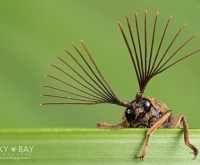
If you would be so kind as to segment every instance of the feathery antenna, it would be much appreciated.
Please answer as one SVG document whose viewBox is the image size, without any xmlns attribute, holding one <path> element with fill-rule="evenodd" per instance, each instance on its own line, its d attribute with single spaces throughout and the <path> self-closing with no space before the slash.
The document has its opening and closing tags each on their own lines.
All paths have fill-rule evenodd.
<svg viewBox="0 0 200 165">
<path fill-rule="evenodd" d="M 81 58 L 85 66 L 84 66 L 79 62 L 75 56 L 70 53 L 67 49 L 64 49 L 69 56 L 85 74 L 83 75 L 65 60 L 61 57 L 57 57 L 59 60 L 61 62 L 70 70 L 75 74 L 75 76 L 70 74 L 66 71 L 60 67 L 56 66 L 58 65 L 51 64 L 51 66 L 73 81 L 75 83 L 71 83 L 67 82 L 60 78 L 54 77 L 56 76 L 46 75 L 46 76 L 56 81 L 65 85 L 70 89 L 66 90 L 55 87 L 48 85 L 43 85 L 44 88 L 48 88 L 55 91 L 64 93 L 72 95 L 73 97 L 69 96 L 65 96 L 50 94 L 42 94 L 42 96 L 56 98 L 66 100 L 68 101 L 60 102 L 51 102 L 41 103 L 41 105 L 45 105 L 68 104 L 81 104 L 85 105 L 100 104 L 107 103 L 111 104 L 115 104 L 126 107 L 130 104 L 126 102 L 121 102 L 117 97 L 112 89 L 100 71 L 95 62 L 86 45 L 82 39 L 81 43 L 85 51 L 88 56 L 90 61 L 93 65 L 94 66 L 91 66 L 79 49 L 72 43 L 73 48 L 74 48 L 77 53 Z M 68 91 L 71 89 L 75 90 L 75 92 Z M 78 78 L 74 78 L 77 77 L 78 75 Z"/>
<path fill-rule="evenodd" d="M 147 85 L 151 78 L 159 74 L 173 66 L 179 62 L 191 56 L 200 52 L 200 48 L 178 58 L 175 58 L 180 51 L 194 38 L 198 35 L 195 34 L 190 37 L 177 48 L 175 50 L 171 55 L 168 51 L 172 48 L 178 37 L 186 25 L 184 23 L 178 31 L 174 36 L 168 46 L 164 48 L 163 44 L 165 41 L 166 36 L 172 17 L 170 16 L 165 26 L 157 47 L 155 43 L 155 38 L 159 36 L 157 36 L 157 24 L 158 20 L 159 12 L 156 13 L 153 25 L 153 31 L 148 35 L 147 18 L 147 11 L 145 11 L 143 24 L 144 28 L 143 32 L 140 31 L 141 27 L 138 20 L 138 15 L 139 14 L 135 13 L 134 18 L 135 29 L 135 33 L 133 32 L 130 20 L 128 16 L 126 16 L 126 22 L 127 22 L 129 37 L 125 32 L 121 22 L 118 22 L 119 27 L 129 53 L 136 75 L 139 87 L 139 92 L 137 93 L 135 99 L 138 103 L 142 97 L 142 96 Z M 55 69 L 71 80 L 73 82 L 67 82 L 61 78 L 55 76 L 49 75 L 45 75 L 55 81 L 55 82 L 63 84 L 68 89 L 61 89 L 53 86 L 47 85 L 43 85 L 44 88 L 47 88 L 55 92 L 62 93 L 58 95 L 56 94 L 42 94 L 42 96 L 51 98 L 55 98 L 60 99 L 65 101 L 57 102 L 49 102 L 41 103 L 41 105 L 73 104 L 91 105 L 98 104 L 103 104 L 105 103 L 114 104 L 126 107 L 130 106 L 130 102 L 121 102 L 118 98 L 109 84 L 102 74 L 94 60 L 91 54 L 83 40 L 81 40 L 81 44 L 85 52 L 86 56 L 80 51 L 76 45 L 72 43 L 72 46 L 81 60 L 80 62 L 76 57 L 66 49 L 64 49 L 73 62 L 77 65 L 78 69 L 77 69 L 64 59 L 60 57 L 57 57 L 59 61 L 73 73 L 73 75 L 64 69 L 54 64 L 50 65 Z M 148 40 L 152 43 L 148 46 Z M 140 36 L 143 34 L 144 38 Z M 161 52 L 165 52 L 162 55 Z M 82 71 L 85 74 L 81 74 Z M 144 47 L 144 50 L 141 49 Z M 151 36 L 150 38 L 147 36 Z"/>
<path fill-rule="evenodd" d="M 163 33 L 159 42 L 157 50 L 156 50 L 155 46 L 156 30 L 159 13 L 160 12 L 157 12 L 155 18 L 153 28 L 152 37 L 148 39 L 151 40 L 151 44 L 149 52 L 148 53 L 147 46 L 147 38 L 147 11 L 145 11 L 144 20 L 144 54 L 143 56 L 141 46 L 142 40 L 141 42 L 140 36 L 139 29 L 141 29 L 139 24 L 138 21 L 138 15 L 139 14 L 135 13 L 135 21 L 136 31 L 134 36 L 133 31 L 129 19 L 128 15 L 126 17 L 130 39 L 132 43 L 133 48 L 131 48 L 124 30 L 121 23 L 119 22 L 118 24 L 129 53 L 132 61 L 137 78 L 139 87 L 139 91 L 136 95 L 136 102 L 139 102 L 146 87 L 151 78 L 157 75 L 171 67 L 181 61 L 195 54 L 200 51 L 200 49 L 198 49 L 192 52 L 187 54 L 180 58 L 175 60 L 174 58 L 179 52 L 181 50 L 197 35 L 193 35 L 187 40 L 171 55 L 169 55 L 169 58 L 165 59 L 165 57 L 169 54 L 168 52 L 173 45 L 175 41 L 178 37 L 181 32 L 184 28 L 185 24 L 181 27 L 165 50 L 163 55 L 162 55 L 158 58 L 161 53 L 160 53 L 164 46 L 162 46 L 167 33 L 172 16 L 170 16 L 165 26 Z M 138 45 L 136 45 L 134 38 L 136 35 L 138 40 Z M 132 49 L 134 50 L 134 54 L 133 55 Z M 139 54 L 138 52 L 139 49 Z"/>
</svg>

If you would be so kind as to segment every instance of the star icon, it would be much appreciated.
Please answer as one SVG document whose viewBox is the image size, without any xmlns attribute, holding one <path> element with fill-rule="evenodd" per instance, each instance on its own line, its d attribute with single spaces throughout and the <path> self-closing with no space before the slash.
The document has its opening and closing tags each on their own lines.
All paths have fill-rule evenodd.
<svg viewBox="0 0 200 165">
<path fill-rule="evenodd" d="M 13 145 L 10 149 L 10 151 L 14 153 L 15 152 L 17 151 L 17 148 L 14 146 Z"/>
</svg>

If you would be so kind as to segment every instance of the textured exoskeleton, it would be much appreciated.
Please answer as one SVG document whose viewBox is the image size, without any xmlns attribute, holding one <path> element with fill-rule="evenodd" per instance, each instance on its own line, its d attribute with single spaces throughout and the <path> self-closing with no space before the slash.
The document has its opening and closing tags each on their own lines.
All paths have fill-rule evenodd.
<svg viewBox="0 0 200 165">
<path fill-rule="evenodd" d="M 179 115 L 175 117 L 172 116 L 172 112 L 167 106 L 167 105 L 160 101 L 155 98 L 147 97 L 143 97 L 139 103 L 136 103 L 134 100 L 131 104 L 130 107 L 127 107 L 122 117 L 122 123 L 115 125 L 116 126 L 106 123 L 99 123 L 98 122 L 97 127 L 102 128 L 117 129 L 126 128 L 151 128 L 147 131 L 146 136 L 145 144 L 144 148 L 142 152 L 138 158 L 143 159 L 147 151 L 149 144 L 149 139 L 152 133 L 158 128 L 179 128 L 181 127 L 181 123 L 183 123 L 184 137 L 184 141 L 187 146 L 193 150 L 195 157 L 197 156 L 198 152 L 198 150 L 191 143 L 190 145 L 189 138 L 188 127 L 186 119 L 183 115 Z"/>
</svg>

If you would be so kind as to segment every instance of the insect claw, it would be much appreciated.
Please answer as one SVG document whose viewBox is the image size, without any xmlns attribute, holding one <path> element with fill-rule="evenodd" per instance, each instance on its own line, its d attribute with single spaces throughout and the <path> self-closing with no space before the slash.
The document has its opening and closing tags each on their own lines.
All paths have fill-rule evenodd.
<svg viewBox="0 0 200 165">
<path fill-rule="evenodd" d="M 193 159 L 191 160 L 195 160 L 196 158 L 196 154 Z"/>
<path fill-rule="evenodd" d="M 194 158 L 191 160 L 195 160 L 197 155 L 199 155 L 193 152 L 190 153 L 194 154 Z"/>
<path fill-rule="evenodd" d="M 192 152 L 190 153 L 194 154 L 194 158 L 191 160 L 195 160 L 198 154 L 198 152 L 196 153 L 197 152 Z"/>
<path fill-rule="evenodd" d="M 144 157 L 145 156 L 136 156 L 136 158 L 141 160 L 142 162 L 144 158 Z"/>
</svg>

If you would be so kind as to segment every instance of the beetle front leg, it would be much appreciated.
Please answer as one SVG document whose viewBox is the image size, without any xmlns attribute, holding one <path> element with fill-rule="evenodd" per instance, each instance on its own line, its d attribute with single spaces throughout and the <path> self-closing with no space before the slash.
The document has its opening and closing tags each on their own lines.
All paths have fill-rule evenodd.
<svg viewBox="0 0 200 165">
<path fill-rule="evenodd" d="M 167 110 L 167 113 L 161 118 L 147 131 L 146 136 L 144 147 L 139 157 L 135 157 L 141 159 L 142 161 L 145 156 L 149 146 L 149 141 L 150 137 L 154 131 L 158 128 L 170 117 L 171 113 L 170 109 L 168 112 Z"/>
<path fill-rule="evenodd" d="M 171 128 L 180 128 L 181 122 L 183 123 L 184 137 L 184 141 L 187 146 L 194 151 L 193 152 L 193 153 L 195 157 L 194 156 L 194 160 L 198 154 L 198 149 L 189 142 L 189 134 L 187 121 L 185 116 L 181 115 L 180 115 L 176 117 L 174 117 L 169 126 Z"/>
<path fill-rule="evenodd" d="M 121 125 L 123 124 L 114 125 L 108 124 L 110 123 L 103 122 L 101 123 L 97 123 L 97 128 L 101 128 L 110 129 L 118 129 L 125 128 Z"/>
</svg>

